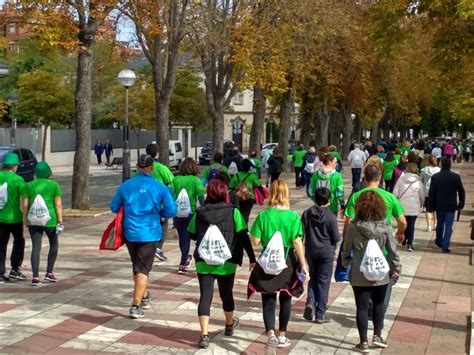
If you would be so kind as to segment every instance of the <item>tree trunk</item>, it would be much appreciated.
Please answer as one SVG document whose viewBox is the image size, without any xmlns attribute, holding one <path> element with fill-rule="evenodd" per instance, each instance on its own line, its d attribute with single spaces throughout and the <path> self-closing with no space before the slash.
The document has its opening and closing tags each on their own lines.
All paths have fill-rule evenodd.
<svg viewBox="0 0 474 355">
<path fill-rule="evenodd" d="M 92 72 L 93 54 L 91 46 L 81 48 L 78 56 L 77 77 L 75 100 L 75 108 L 76 112 L 75 121 L 75 129 L 76 137 L 72 184 L 72 208 L 77 209 L 85 210 L 90 208 L 89 191 L 89 171 L 91 143 L 91 110 L 92 88 Z"/>
<path fill-rule="evenodd" d="M 279 137 L 278 144 L 280 151 L 285 159 L 288 154 L 289 130 L 290 130 L 291 118 L 293 111 L 295 102 L 293 94 L 291 89 L 288 89 L 282 96 L 279 113 L 280 125 Z"/>
<path fill-rule="evenodd" d="M 313 119 L 313 114 L 311 111 L 307 111 L 303 113 L 302 113 L 300 125 L 300 142 L 307 148 L 310 146 L 311 142 L 312 123 Z"/>
<path fill-rule="evenodd" d="M 357 143 L 360 143 L 362 139 L 362 132 L 363 128 L 360 119 L 356 117 L 355 121 L 355 125 L 354 129 L 353 138 Z"/>
<path fill-rule="evenodd" d="M 400 141 L 404 141 L 402 140 L 407 139 L 409 138 L 408 135 L 408 131 L 407 127 L 403 126 L 400 129 Z"/>
<path fill-rule="evenodd" d="M 43 135 L 42 155 L 42 161 L 46 161 L 46 149 L 47 137 L 47 133 L 49 125 L 50 124 L 46 124 L 46 121 L 45 124 L 42 126 L 44 127 L 43 130 L 44 130 Z"/>
<path fill-rule="evenodd" d="M 317 142 L 316 142 L 319 147 L 327 147 L 328 145 L 328 141 L 329 119 L 329 115 L 327 109 L 326 103 L 325 102 L 317 115 L 318 117 L 318 131 L 316 132 Z"/>
<path fill-rule="evenodd" d="M 341 111 L 343 115 L 344 120 L 343 121 L 344 126 L 343 129 L 343 134 L 342 147 L 341 151 L 342 159 L 347 159 L 350 149 L 352 135 L 353 131 L 352 112 L 351 106 L 343 105 Z"/>
<path fill-rule="evenodd" d="M 223 149 L 224 137 L 224 123 L 225 125 L 224 117 L 223 98 L 218 99 L 214 97 L 214 102 L 208 104 L 208 109 L 210 104 L 213 108 L 208 110 L 212 120 L 213 131 L 212 138 L 213 147 L 212 156 L 217 152 L 224 153 Z"/>
<path fill-rule="evenodd" d="M 171 92 L 167 92 L 163 87 L 162 72 L 160 68 L 161 64 L 160 60 L 156 58 L 153 68 L 153 81 L 155 101 L 155 115 L 156 127 L 155 136 L 159 151 L 160 160 L 166 165 L 169 163 L 169 108 Z"/>
<path fill-rule="evenodd" d="M 257 157 L 261 156 L 260 155 L 261 150 L 262 132 L 264 131 L 266 108 L 266 100 L 265 93 L 263 89 L 258 87 L 254 87 L 253 104 L 253 121 L 251 129 L 250 136 L 249 152 L 254 151 L 257 153 Z"/>
<path fill-rule="evenodd" d="M 379 127 L 379 122 L 374 122 L 372 126 L 370 138 L 371 142 L 376 145 L 378 143 Z"/>
<path fill-rule="evenodd" d="M 328 128 L 329 132 L 329 145 L 335 145 L 338 149 L 339 151 L 339 147 L 338 143 L 340 140 L 340 128 L 339 130 L 340 113 L 337 111 L 331 111 L 329 114 L 330 119 Z"/>
</svg>

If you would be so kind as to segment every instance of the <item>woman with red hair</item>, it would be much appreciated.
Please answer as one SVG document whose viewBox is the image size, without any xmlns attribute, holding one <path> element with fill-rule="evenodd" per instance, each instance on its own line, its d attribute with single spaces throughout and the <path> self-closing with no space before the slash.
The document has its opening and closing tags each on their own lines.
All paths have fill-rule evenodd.
<svg viewBox="0 0 474 355">
<path fill-rule="evenodd" d="M 196 240 L 196 248 L 194 254 L 200 290 L 200 298 L 198 308 L 198 314 L 201 330 L 201 334 L 198 344 L 198 348 L 208 348 L 210 341 L 208 327 L 215 280 L 217 279 L 218 286 L 225 316 L 225 335 L 229 336 L 233 335 L 233 331 L 239 324 L 239 319 L 234 317 L 234 308 L 233 287 L 237 265 L 242 265 L 244 248 L 249 258 L 251 269 L 256 261 L 254 252 L 248 234 L 248 228 L 240 211 L 234 206 L 229 204 L 228 186 L 222 181 L 216 179 L 210 181 L 207 186 L 207 196 L 205 205 L 198 208 L 189 225 L 188 229 L 191 239 Z M 232 254 L 231 258 L 219 265 L 211 265 L 206 263 L 199 254 L 199 246 L 211 224 L 217 226 L 222 234 Z"/>
</svg>

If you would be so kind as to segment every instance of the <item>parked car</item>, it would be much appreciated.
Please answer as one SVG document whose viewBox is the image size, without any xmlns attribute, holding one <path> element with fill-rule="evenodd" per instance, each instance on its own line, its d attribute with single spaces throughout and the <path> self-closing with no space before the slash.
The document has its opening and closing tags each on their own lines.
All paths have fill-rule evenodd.
<svg viewBox="0 0 474 355">
<path fill-rule="evenodd" d="M 261 158 L 263 159 L 264 153 L 269 150 L 273 153 L 274 148 L 278 146 L 278 143 L 267 143 L 262 146 L 261 154 Z"/>
<path fill-rule="evenodd" d="M 0 169 L 2 166 L 2 162 L 5 155 L 12 152 L 18 155 L 20 163 L 17 169 L 17 174 L 23 177 L 26 182 L 32 181 L 34 178 L 34 174 L 37 163 L 37 160 L 35 156 L 34 152 L 29 149 L 24 148 L 0 147 Z"/>
<path fill-rule="evenodd" d="M 211 157 L 213 146 L 212 141 L 207 141 L 201 150 L 201 152 L 199 156 L 199 164 L 202 165 L 206 165 L 210 164 L 212 157 Z M 224 140 L 224 160 L 230 154 L 235 146 L 234 142 L 230 140 Z"/>
<path fill-rule="evenodd" d="M 183 157 L 183 148 L 181 142 L 178 140 L 170 140 L 169 143 L 169 162 L 168 167 L 170 168 L 174 168 L 179 169 L 180 165 L 184 158 Z M 156 144 L 156 141 L 152 141 L 152 144 Z"/>
</svg>

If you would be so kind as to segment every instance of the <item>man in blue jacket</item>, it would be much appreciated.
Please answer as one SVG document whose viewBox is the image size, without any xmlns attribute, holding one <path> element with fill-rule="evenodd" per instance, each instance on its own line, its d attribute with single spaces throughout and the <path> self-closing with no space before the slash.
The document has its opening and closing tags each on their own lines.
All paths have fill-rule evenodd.
<svg viewBox="0 0 474 355">
<path fill-rule="evenodd" d="M 132 305 L 129 312 L 129 317 L 135 319 L 144 317 L 143 309 L 150 309 L 151 297 L 147 289 L 149 273 L 152 269 L 156 247 L 156 243 L 162 239 L 162 230 L 159 218 L 173 218 L 177 212 L 177 206 L 168 188 L 153 178 L 152 174 L 153 168 L 153 159 L 150 155 L 142 154 L 139 158 L 137 165 L 139 174 L 123 183 L 119 188 L 110 204 L 111 211 L 117 213 L 122 205 L 124 209 L 123 230 L 132 263 L 135 283 Z"/>
</svg>

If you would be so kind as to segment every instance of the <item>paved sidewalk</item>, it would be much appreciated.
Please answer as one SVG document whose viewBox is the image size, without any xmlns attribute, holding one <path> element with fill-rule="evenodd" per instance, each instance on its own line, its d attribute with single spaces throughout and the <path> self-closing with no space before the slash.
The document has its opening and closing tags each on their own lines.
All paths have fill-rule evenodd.
<svg viewBox="0 0 474 355">
<path fill-rule="evenodd" d="M 156 263 L 151 276 L 152 309 L 146 312 L 146 319 L 132 320 L 127 318 L 133 286 L 129 258 L 125 248 L 115 253 L 98 253 L 99 238 L 112 216 L 91 219 L 71 219 L 65 221 L 67 231 L 61 236 L 60 252 L 55 271 L 60 281 L 55 284 L 44 284 L 37 288 L 30 287 L 30 282 L 13 282 L 0 285 L 0 353 L 97 354 L 113 353 L 206 354 L 221 354 L 230 353 L 259 354 L 263 353 L 265 340 L 260 298 L 246 301 L 246 283 L 249 275 L 245 264 L 238 272 L 235 285 L 236 313 L 242 323 L 232 338 L 223 335 L 223 314 L 217 290 L 215 294 L 209 331 L 212 338 L 211 347 L 205 351 L 196 349 L 195 345 L 199 335 L 199 324 L 197 319 L 198 285 L 194 272 L 185 276 L 176 274 L 179 254 L 178 243 L 172 230 L 164 249 L 170 260 L 166 263 Z M 469 239 L 469 220 L 473 217 L 474 163 L 460 166 L 467 194 L 467 205 L 460 222 L 456 223 L 451 255 L 443 254 L 433 245 L 433 233 L 425 233 L 426 223 L 421 215 L 418 219 L 413 254 L 400 249 L 404 272 L 394 290 L 384 329 L 390 347 L 383 352 L 402 354 L 464 354 L 470 347 L 471 291 L 473 287 L 472 268 L 468 263 L 472 243 Z M 292 341 L 292 346 L 277 354 L 350 353 L 358 338 L 355 322 L 355 306 L 351 286 L 334 282 L 331 286 L 329 315 L 332 319 L 331 324 L 319 325 L 305 321 L 301 316 L 305 299 L 295 300 L 288 335 Z M 302 192 L 292 189 L 292 208 L 300 212 L 312 205 Z M 29 259 L 31 244 L 28 236 L 24 267 L 25 274 L 31 276 Z M 48 245 L 45 239 L 40 267 L 45 267 Z M 345 183 L 350 186 L 349 169 L 345 170 Z M 263 208 L 259 207 L 252 212 L 253 218 Z M 287 181 L 293 182 L 288 174 Z"/>
</svg>

